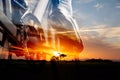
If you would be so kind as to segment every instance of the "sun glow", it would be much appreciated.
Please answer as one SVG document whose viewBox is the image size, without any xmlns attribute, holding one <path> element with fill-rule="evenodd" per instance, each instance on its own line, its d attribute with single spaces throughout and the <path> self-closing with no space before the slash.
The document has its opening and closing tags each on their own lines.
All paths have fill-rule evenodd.
<svg viewBox="0 0 120 80">
<path fill-rule="evenodd" d="M 75 35 L 74 31 L 69 30 L 62 28 L 55 28 L 57 29 L 52 30 L 54 29 L 51 30 L 51 29 L 47 31 L 49 33 L 46 33 L 47 37 L 46 38 L 43 30 L 44 29 L 39 29 L 41 36 L 40 34 L 40 39 L 38 39 L 35 37 L 29 37 L 29 39 L 27 43 L 27 48 L 23 48 L 14 46 L 11 47 L 16 48 L 11 52 L 13 52 L 17 55 L 15 56 L 25 56 L 27 60 L 48 60 L 46 61 L 52 60 L 50 59 L 54 56 L 58 57 L 62 54 L 60 53 L 67 55 L 66 59 L 75 58 L 75 56 L 79 56 L 78 55 L 83 49 L 83 45 L 80 39 L 77 39 Z M 31 32 L 33 31 L 28 32 L 31 34 L 32 34 Z"/>
<path fill-rule="evenodd" d="M 54 56 L 59 57 L 60 55 L 60 53 L 55 51 L 54 54 Z"/>
</svg>

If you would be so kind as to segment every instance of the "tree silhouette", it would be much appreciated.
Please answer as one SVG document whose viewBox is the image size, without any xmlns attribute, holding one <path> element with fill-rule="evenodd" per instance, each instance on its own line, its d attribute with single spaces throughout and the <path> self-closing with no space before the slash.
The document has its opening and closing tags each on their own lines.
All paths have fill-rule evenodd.
<svg viewBox="0 0 120 80">
<path fill-rule="evenodd" d="M 61 55 L 57 56 L 53 56 L 51 59 L 51 61 L 59 61 L 63 58 L 67 56 L 68 55 L 57 53 Z"/>
</svg>

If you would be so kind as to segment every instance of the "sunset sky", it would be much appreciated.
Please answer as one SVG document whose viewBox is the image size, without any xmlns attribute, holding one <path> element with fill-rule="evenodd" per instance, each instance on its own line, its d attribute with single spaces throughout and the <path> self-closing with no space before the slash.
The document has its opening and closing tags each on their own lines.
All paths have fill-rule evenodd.
<svg viewBox="0 0 120 80">
<path fill-rule="evenodd" d="M 81 37 L 83 41 L 84 45 L 84 51 L 80 54 L 80 58 L 82 59 L 89 58 L 100 58 L 105 59 L 120 60 L 120 0 L 73 0 L 73 16 L 76 20 L 80 28 Z"/>
<path fill-rule="evenodd" d="M 89 59 L 93 58 L 98 59 L 102 59 L 119 60 L 120 62 L 120 0 L 72 0 L 73 13 L 73 17 L 76 21 L 79 27 L 80 36 L 83 42 L 84 48 L 84 49 L 79 55 L 79 59 Z M 67 45 L 68 46 L 69 46 L 73 45 L 74 41 L 71 40 L 71 41 L 64 42 L 65 40 L 69 40 L 70 39 L 63 39 L 63 37 L 66 37 L 64 33 L 64 31 L 62 28 L 61 31 L 63 31 L 62 34 L 62 37 L 60 35 L 58 36 L 60 39 L 62 44 L 63 44 L 62 46 Z M 26 0 L 28 1 L 28 5 L 30 9 L 31 12 L 34 8 L 33 8 L 35 5 L 39 0 Z M 79 49 L 78 44 L 75 42 L 76 45 L 72 46 L 72 47 L 76 46 L 78 47 Z M 73 32 L 71 31 L 67 31 L 72 33 L 68 33 L 68 34 L 72 34 Z M 53 32 L 50 34 L 54 34 L 54 31 L 50 31 Z M 61 33 L 61 32 L 57 31 L 55 32 Z M 70 48 L 66 49 L 66 46 L 65 47 L 66 51 L 67 50 Z M 66 35 L 69 36 L 70 38 L 70 35 Z M 67 44 L 64 44 L 65 42 Z M 71 43 L 71 45 L 70 44 L 68 43 Z M 44 5 L 43 3 L 42 5 Z M 79 51 L 78 49 L 77 51 Z M 63 52 L 65 52 L 64 50 Z M 1 6 L 1 3 L 0 5 Z M 0 8 L 1 9 L 2 7 Z M 54 36 L 53 37 L 54 39 Z"/>
<path fill-rule="evenodd" d="M 119 60 L 120 60 L 120 0 L 72 0 L 73 14 L 73 16 L 76 20 L 80 29 L 80 33 L 81 37 L 82 40 L 84 45 L 84 49 L 83 52 L 80 53 L 79 58 L 82 59 L 96 58 L 96 59 L 100 58 L 104 59 Z M 32 2 L 32 0 L 28 2 Z"/>
</svg>

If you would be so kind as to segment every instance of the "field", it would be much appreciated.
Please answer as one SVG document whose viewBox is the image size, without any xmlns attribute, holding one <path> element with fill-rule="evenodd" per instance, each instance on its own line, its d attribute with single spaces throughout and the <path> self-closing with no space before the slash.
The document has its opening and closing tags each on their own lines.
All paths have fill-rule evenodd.
<svg viewBox="0 0 120 80">
<path fill-rule="evenodd" d="M 7 79 L 14 80 L 120 80 L 120 62 L 102 61 L 56 61 L 49 61 L 51 62 L 43 61 L 34 61 L 16 60 L 0 60 L 0 78 L 3 80 L 9 78 Z"/>
</svg>

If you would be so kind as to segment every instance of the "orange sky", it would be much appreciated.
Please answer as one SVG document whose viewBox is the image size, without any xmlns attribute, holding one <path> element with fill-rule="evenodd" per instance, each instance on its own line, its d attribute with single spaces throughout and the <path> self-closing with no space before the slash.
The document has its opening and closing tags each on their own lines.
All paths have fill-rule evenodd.
<svg viewBox="0 0 120 80">
<path fill-rule="evenodd" d="M 82 53 L 80 53 L 79 58 L 82 59 L 89 59 L 93 58 L 97 59 L 101 58 L 99 59 L 105 59 L 116 60 L 120 60 L 120 48 L 117 47 L 112 45 L 112 44 L 107 43 L 103 41 L 99 38 L 92 37 L 87 35 L 82 35 L 81 37 L 83 41 L 84 47 L 84 49 Z"/>
<path fill-rule="evenodd" d="M 67 55 L 67 57 L 63 59 L 70 60 L 72 60 L 76 58 L 83 59 L 83 60 L 85 59 L 89 59 L 93 58 L 97 59 L 101 58 L 99 59 L 107 59 L 116 60 L 120 60 L 120 48 L 117 47 L 112 45 L 112 44 L 106 42 L 101 38 L 95 36 L 91 36 L 83 33 L 88 33 L 86 32 L 81 32 L 80 34 L 82 42 L 83 40 L 83 45 L 84 47 L 82 52 L 82 48 L 81 43 L 78 42 L 76 38 L 76 36 L 75 36 L 73 31 L 66 31 L 68 30 L 61 31 L 63 30 L 62 28 L 59 32 L 59 30 L 55 31 L 54 36 L 56 38 L 53 38 L 53 32 L 52 34 L 50 33 L 49 32 L 48 42 L 47 46 L 46 43 L 44 39 L 42 40 L 44 41 L 37 44 L 38 45 L 36 49 L 37 50 L 32 50 L 35 51 L 39 51 L 48 55 L 46 55 L 46 60 L 50 60 L 50 59 L 54 54 L 55 51 L 60 52 Z M 34 38 L 32 41 L 35 42 Z M 61 49 L 58 49 L 59 48 Z"/>
</svg>

